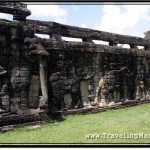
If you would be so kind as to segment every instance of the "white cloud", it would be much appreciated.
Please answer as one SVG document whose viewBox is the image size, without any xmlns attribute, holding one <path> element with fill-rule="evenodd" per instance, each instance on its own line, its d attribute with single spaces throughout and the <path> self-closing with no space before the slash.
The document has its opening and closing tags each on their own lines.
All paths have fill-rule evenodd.
<svg viewBox="0 0 150 150">
<path fill-rule="evenodd" d="M 103 14 L 101 22 L 97 25 L 96 24 L 96 29 L 111 32 L 123 34 L 125 30 L 135 28 L 135 26 L 139 24 L 139 23 L 143 21 L 145 22 L 150 21 L 150 17 L 148 14 L 148 13 L 150 9 L 150 5 L 121 5 L 123 6 L 115 5 L 104 5 L 103 10 Z"/>
<path fill-rule="evenodd" d="M 144 32 L 140 32 L 137 30 L 131 33 L 133 34 L 130 34 L 131 36 L 135 36 L 144 38 Z"/>
<path fill-rule="evenodd" d="M 32 13 L 31 16 L 28 17 L 34 19 L 39 19 L 49 21 L 55 21 L 60 23 L 64 23 L 66 22 L 67 12 L 66 10 L 62 8 L 58 5 L 28 5 L 28 9 L 31 10 Z M 54 20 L 51 20 L 52 19 Z"/>
<path fill-rule="evenodd" d="M 87 28 L 87 25 L 85 24 L 83 24 L 79 27 L 86 28 Z"/>
</svg>

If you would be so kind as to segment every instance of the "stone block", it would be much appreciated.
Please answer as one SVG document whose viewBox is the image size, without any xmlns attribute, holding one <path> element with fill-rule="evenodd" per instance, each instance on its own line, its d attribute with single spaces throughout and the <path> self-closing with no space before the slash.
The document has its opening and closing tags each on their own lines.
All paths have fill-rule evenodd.
<svg viewBox="0 0 150 150">
<path fill-rule="evenodd" d="M 29 67 L 27 66 L 21 66 L 20 64 L 20 71 L 28 71 L 29 69 Z"/>
<path fill-rule="evenodd" d="M 21 78 L 20 77 L 16 77 L 15 82 L 17 84 L 21 83 Z"/>
<path fill-rule="evenodd" d="M 14 126 L 12 125 L 8 125 L 10 126 L 3 126 L 1 129 L 2 132 L 6 132 L 14 129 Z"/>
<path fill-rule="evenodd" d="M 1 96 L 1 99 L 9 99 L 9 95 L 3 95 L 5 96 Z"/>
<path fill-rule="evenodd" d="M 68 93 L 64 95 L 64 101 L 67 108 L 69 108 L 71 105 L 72 100 L 71 96 L 72 95 Z"/>
<path fill-rule="evenodd" d="M 35 91 L 39 91 L 39 87 L 40 89 L 39 85 L 35 84 L 32 84 L 30 88 L 30 90 Z"/>
<path fill-rule="evenodd" d="M 12 70 L 11 75 L 13 77 L 18 77 L 20 75 L 20 71 L 18 70 Z"/>
<path fill-rule="evenodd" d="M 28 77 L 21 77 L 21 83 L 30 83 L 30 78 Z"/>
<path fill-rule="evenodd" d="M 10 104 L 9 99 L 8 97 L 7 99 L 1 98 L 2 104 L 4 106 L 8 106 Z"/>
<path fill-rule="evenodd" d="M 39 79 L 39 75 L 33 75 L 31 76 L 30 89 L 29 87 L 30 94 L 28 95 L 33 96 L 39 96 L 40 83 Z M 35 94 L 34 92 L 35 90 Z M 34 93 L 34 94 L 33 95 L 33 93 Z"/>
<path fill-rule="evenodd" d="M 37 82 L 37 79 L 39 82 L 39 77 L 40 79 L 39 75 L 32 75 L 32 77 L 31 77 L 33 82 Z"/>
<path fill-rule="evenodd" d="M 82 99 L 83 103 L 88 103 L 89 101 L 88 97 L 86 96 L 82 96 Z"/>
<path fill-rule="evenodd" d="M 88 88 L 88 81 L 81 81 L 80 84 L 81 96 L 85 98 L 83 99 L 87 99 L 88 100 L 89 93 Z"/>
<path fill-rule="evenodd" d="M 30 74 L 29 71 L 20 71 L 20 76 L 23 77 L 29 77 Z"/>
<path fill-rule="evenodd" d="M 98 85 L 100 78 L 100 76 L 94 76 L 94 83 L 97 83 Z"/>
<path fill-rule="evenodd" d="M 17 84 L 21 83 L 21 78 L 19 77 L 11 77 L 11 83 L 14 84 L 14 83 Z"/>
<path fill-rule="evenodd" d="M 8 94 L 7 93 L 7 92 L 0 91 L 0 97 L 2 97 Z"/>
</svg>

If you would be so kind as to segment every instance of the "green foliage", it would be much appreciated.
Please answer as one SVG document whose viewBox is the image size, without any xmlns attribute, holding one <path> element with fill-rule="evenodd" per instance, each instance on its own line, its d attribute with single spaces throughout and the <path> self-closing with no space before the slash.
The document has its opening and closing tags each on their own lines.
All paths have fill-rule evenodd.
<svg viewBox="0 0 150 150">
<path fill-rule="evenodd" d="M 104 133 L 113 134 L 120 134 L 127 133 L 136 134 L 141 133 L 150 134 L 149 132 L 150 118 L 149 120 L 150 112 L 150 104 L 144 104 L 138 106 L 121 109 L 116 110 L 112 110 L 105 112 L 94 114 L 78 115 L 74 115 L 66 116 L 64 117 L 46 124 L 41 125 L 41 128 L 30 130 L 27 129 L 27 127 L 23 128 L 19 128 L 9 132 L 4 133 L 0 133 L 0 143 L 15 143 L 13 144 L 22 143 L 40 143 L 38 144 L 43 143 L 56 144 L 60 143 L 73 144 L 91 143 L 95 144 L 116 143 L 150 143 L 150 138 L 136 139 L 118 139 L 120 138 L 112 139 L 99 139 L 101 138 L 87 139 L 84 134 L 100 134 Z"/>
</svg>

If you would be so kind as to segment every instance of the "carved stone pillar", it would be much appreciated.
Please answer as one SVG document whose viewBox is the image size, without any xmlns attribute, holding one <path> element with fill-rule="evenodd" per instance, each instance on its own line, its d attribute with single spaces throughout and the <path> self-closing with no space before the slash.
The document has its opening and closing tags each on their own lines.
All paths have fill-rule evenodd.
<svg viewBox="0 0 150 150">
<path fill-rule="evenodd" d="M 25 22 L 26 20 L 26 15 L 23 13 L 18 11 L 14 11 L 13 16 L 13 20 L 21 21 Z"/>
<path fill-rule="evenodd" d="M 11 67 L 11 98 L 15 98 L 20 99 L 21 108 L 22 107 L 27 107 L 28 100 L 29 94 L 28 96 L 28 91 L 30 80 L 30 74 L 28 62 L 27 63 L 26 57 L 23 52 L 24 51 L 23 46 L 23 32 L 22 27 L 17 27 L 19 28 L 11 28 L 11 36 L 10 51 L 10 55 L 9 59 L 11 63 L 10 65 Z"/>
</svg>

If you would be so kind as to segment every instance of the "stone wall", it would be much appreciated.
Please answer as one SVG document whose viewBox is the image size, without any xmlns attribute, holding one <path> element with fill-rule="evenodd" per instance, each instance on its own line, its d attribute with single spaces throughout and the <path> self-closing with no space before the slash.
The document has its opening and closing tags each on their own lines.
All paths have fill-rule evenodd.
<svg viewBox="0 0 150 150">
<path fill-rule="evenodd" d="M 149 63 L 150 54 L 149 50 L 150 42 L 148 39 L 124 35 L 89 29 L 65 25 L 53 22 L 49 22 L 43 21 L 26 19 L 27 16 L 31 14 L 26 5 L 19 3 L 0 3 L 1 12 L 13 14 L 13 21 L 10 21 L 2 19 L 0 21 L 0 60 L 2 68 L 0 71 L 4 73 L 0 76 L 0 86 L 1 112 L 11 112 L 12 100 L 17 99 L 17 109 L 33 109 L 44 108 L 50 111 L 55 110 L 59 110 L 76 109 L 94 105 L 98 105 L 104 100 L 107 105 L 112 102 L 116 103 L 122 101 L 147 98 L 150 94 L 150 78 L 149 74 L 150 68 L 150 61 Z M 61 39 L 64 37 L 81 38 L 82 42 L 65 41 Z M 40 38 L 35 35 L 37 33 L 50 35 L 49 39 Z M 94 40 L 108 41 L 109 45 L 98 44 L 94 44 Z M 117 45 L 118 44 L 128 44 L 131 48 L 124 48 Z M 136 46 L 144 46 L 143 50 L 139 50 Z M 103 85 L 99 85 L 103 82 Z M 99 100 L 95 100 L 97 97 Z"/>
</svg>

